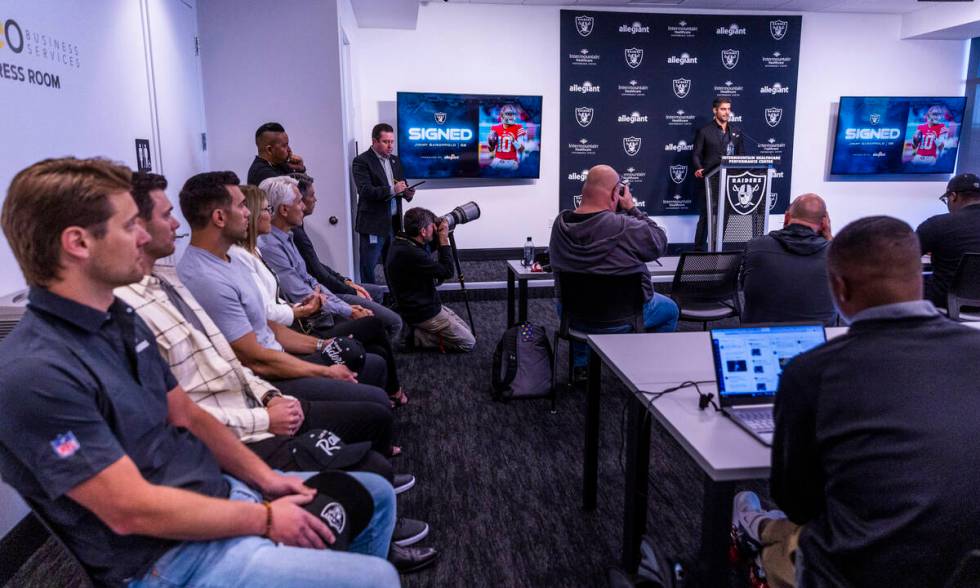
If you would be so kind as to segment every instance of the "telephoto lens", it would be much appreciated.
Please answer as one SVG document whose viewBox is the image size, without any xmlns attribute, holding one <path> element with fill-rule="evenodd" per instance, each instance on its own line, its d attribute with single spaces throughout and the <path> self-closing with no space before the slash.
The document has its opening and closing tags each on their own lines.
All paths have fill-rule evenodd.
<svg viewBox="0 0 980 588">
<path fill-rule="evenodd" d="M 471 201 L 462 205 L 458 206 L 442 217 L 448 221 L 448 231 L 453 231 L 457 225 L 465 224 L 479 218 L 481 213 L 479 206 L 475 202 Z"/>
</svg>

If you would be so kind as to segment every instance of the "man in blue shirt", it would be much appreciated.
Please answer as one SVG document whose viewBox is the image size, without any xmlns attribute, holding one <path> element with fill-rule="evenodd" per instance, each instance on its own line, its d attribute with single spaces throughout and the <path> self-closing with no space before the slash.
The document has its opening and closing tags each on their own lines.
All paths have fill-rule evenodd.
<svg viewBox="0 0 980 588">
<path fill-rule="evenodd" d="M 394 522 L 394 496 L 390 485 L 374 473 L 354 475 L 374 497 L 375 511 L 368 526 L 351 544 L 351 554 L 324 550 L 335 539 L 324 522 L 302 508 L 316 493 L 299 479 L 272 471 L 217 421 L 190 400 L 154 347 L 152 333 L 130 307 L 113 297 L 113 289 L 142 278 L 140 249 L 149 237 L 137 221 L 137 208 L 129 192 L 130 170 L 104 160 L 46 160 L 21 171 L 12 182 L 2 209 L 2 228 L 31 289 L 28 311 L 0 350 L 0 474 L 52 524 L 100 585 L 137 586 L 163 577 L 180 584 L 220 586 L 399 585 L 395 570 L 384 560 Z"/>
</svg>

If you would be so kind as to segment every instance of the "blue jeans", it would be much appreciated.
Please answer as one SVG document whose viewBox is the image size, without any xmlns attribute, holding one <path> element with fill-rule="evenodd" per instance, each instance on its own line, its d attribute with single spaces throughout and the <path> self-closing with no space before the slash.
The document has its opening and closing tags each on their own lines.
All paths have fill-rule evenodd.
<svg viewBox="0 0 980 588">
<path fill-rule="evenodd" d="M 679 308 L 673 300 L 666 296 L 655 292 L 652 298 L 645 303 L 643 309 L 643 320 L 645 332 L 655 332 L 660 333 L 676 331 L 679 314 Z M 572 343 L 573 363 L 574 367 L 585 367 L 588 362 L 588 344 Z M 614 327 L 596 328 L 591 328 L 586 325 L 573 325 L 578 329 L 594 334 L 607 334 L 628 333 L 631 329 L 630 325 L 623 325 Z M 558 308 L 559 315 L 561 311 L 559 303 Z"/>
<path fill-rule="evenodd" d="M 377 235 L 359 234 L 359 252 L 360 260 L 359 264 L 361 277 L 361 282 L 365 284 L 375 284 L 375 268 L 379 262 L 384 264 L 383 256 L 387 254 L 387 249 L 393 236 L 387 235 Z"/>
<path fill-rule="evenodd" d="M 395 587 L 400 585 L 397 571 L 386 559 L 396 514 L 394 493 L 390 484 L 377 474 L 350 472 L 369 491 L 374 500 L 374 514 L 367 528 L 352 541 L 349 552 L 309 549 L 280 545 L 260 536 L 244 536 L 221 540 L 185 542 L 165 553 L 144 577 L 129 584 L 130 588 L 188 586 L 265 588 L 269 586 L 294 587 L 328 586 L 339 588 L 374 586 Z M 229 499 L 257 502 L 262 500 L 260 495 L 240 481 L 226 476 L 232 486 Z M 294 474 L 304 479 L 313 476 L 313 471 Z"/>
</svg>

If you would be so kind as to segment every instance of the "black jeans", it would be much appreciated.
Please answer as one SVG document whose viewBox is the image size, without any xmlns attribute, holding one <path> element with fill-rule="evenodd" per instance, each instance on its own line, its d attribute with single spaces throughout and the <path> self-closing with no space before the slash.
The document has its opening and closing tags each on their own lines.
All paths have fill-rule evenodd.
<svg viewBox="0 0 980 588">
<path fill-rule="evenodd" d="M 354 320 L 343 320 L 328 328 L 319 327 L 314 329 L 313 334 L 318 337 L 324 338 L 341 337 L 351 335 L 363 344 L 368 353 L 378 355 L 384 360 L 386 368 L 386 378 L 384 384 L 384 388 L 389 395 L 396 393 L 400 387 L 392 346 L 387 334 L 384 323 L 379 318 L 372 316 Z"/>
</svg>

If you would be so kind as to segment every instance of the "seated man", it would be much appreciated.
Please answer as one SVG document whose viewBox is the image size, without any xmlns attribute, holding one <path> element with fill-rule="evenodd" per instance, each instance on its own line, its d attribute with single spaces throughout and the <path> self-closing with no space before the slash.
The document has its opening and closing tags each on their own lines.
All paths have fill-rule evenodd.
<svg viewBox="0 0 980 588">
<path fill-rule="evenodd" d="M 648 216 L 636 208 L 628 186 L 620 181 L 618 173 L 609 165 L 598 165 L 590 169 L 583 187 L 581 204 L 577 209 L 562 211 L 555 220 L 552 229 L 549 248 L 551 264 L 555 272 L 591 273 L 605 275 L 644 274 L 643 291 L 646 301 L 643 312 L 644 326 L 647 332 L 675 332 L 679 313 L 677 305 L 669 298 L 654 291 L 646 264 L 657 259 L 666 251 L 667 241 L 665 232 Z M 588 352 L 586 346 L 576 345 L 574 349 L 574 365 L 581 369 L 587 362 Z"/>
<path fill-rule="evenodd" d="M 385 361 L 369 353 L 359 378 L 343 365 L 327 365 L 319 353 L 325 348 L 327 341 L 295 332 L 266 318 L 265 306 L 247 267 L 237 258 L 229 257 L 228 249 L 246 235 L 249 212 L 234 172 L 210 172 L 195 175 L 185 183 L 180 195 L 181 210 L 191 227 L 191 242 L 177 266 L 180 279 L 221 331 L 242 363 L 260 376 L 270 380 L 285 393 L 307 400 L 331 400 L 376 404 L 374 417 L 380 422 L 391 421 L 390 405 L 384 391 L 374 386 L 386 382 Z M 372 407 L 357 406 L 358 412 Z M 359 384 L 358 379 L 371 385 Z"/>
<path fill-rule="evenodd" d="M 406 323 L 413 327 L 415 344 L 423 347 L 436 348 L 442 351 L 471 351 L 475 345 L 475 338 L 467 324 L 450 309 L 442 305 L 436 287 L 436 282 L 451 278 L 454 273 L 448 235 L 448 222 L 444 219 L 438 219 L 431 211 L 421 208 L 413 208 L 406 212 L 404 218 L 404 232 L 396 235 L 389 249 L 385 267 L 391 291 L 395 297 L 398 311 Z M 436 239 L 438 234 L 438 260 L 434 260 L 424 247 Z"/>
<path fill-rule="evenodd" d="M 178 221 L 172 214 L 173 207 L 164 192 L 168 182 L 160 174 L 133 174 L 132 195 L 137 205 L 141 224 L 149 234 L 149 241 L 142 247 L 143 267 L 147 273 L 140 282 L 116 288 L 116 296 L 133 307 L 154 334 L 161 354 L 190 398 L 235 433 L 238 438 L 272 467 L 286 472 L 300 469 L 291 451 L 295 438 L 314 429 L 326 429 L 338 434 L 344 442 L 372 441 L 370 419 L 366 423 L 343 402 L 298 400 L 281 394 L 276 388 L 241 365 L 225 338 L 179 279 L 173 267 L 161 261 L 174 253 Z M 415 485 L 414 475 L 394 474 L 389 460 L 371 449 L 360 461 L 342 469 L 377 473 L 389 481 L 397 494 Z M 392 538 L 395 546 L 409 545 L 427 535 L 428 525 L 420 521 L 399 518 Z M 392 561 L 399 568 L 418 565 L 421 558 L 434 559 L 434 551 L 405 550 L 393 546 Z"/>
<path fill-rule="evenodd" d="M 248 171 L 246 182 L 250 185 L 258 186 L 262 181 L 270 177 L 286 175 L 297 172 L 304 173 L 306 169 L 303 163 L 303 158 L 292 152 L 290 148 L 288 135 L 282 125 L 276 122 L 270 122 L 262 125 L 256 130 L 255 141 L 258 152 Z"/>
<path fill-rule="evenodd" d="M 189 399 L 151 343 L 154 336 L 128 305 L 114 298 L 112 289 L 142 278 L 140 249 L 149 237 L 137 221 L 137 208 L 129 192 L 131 170 L 103 160 L 43 160 L 17 174 L 9 187 L 2 211 L 3 231 L 31 289 L 26 314 L 0 346 L 0 473 L 57 531 L 99 585 L 157 584 L 161 578 L 178 578 L 186 585 L 291 586 L 400 585 L 395 569 L 385 559 L 396 510 L 391 486 L 376 474 L 352 474 L 372 495 L 375 510 L 367 528 L 351 542 L 349 553 L 323 549 L 335 539 L 323 520 L 303 508 L 315 495 L 298 477 L 285 476 L 270 469 L 218 422 Z"/>
<path fill-rule="evenodd" d="M 301 255 L 308 273 L 318 282 L 349 304 L 361 306 L 369 310 L 384 323 L 387 332 L 391 341 L 398 341 L 403 322 L 398 314 L 381 304 L 384 292 L 383 287 L 373 284 L 361 285 L 335 271 L 321 261 L 305 229 L 305 223 L 293 227 L 290 231 L 294 245 Z M 317 200 L 314 179 L 306 174 L 290 174 L 292 178 L 297 180 L 297 187 L 301 195 L 304 208 L 304 220 L 313 213 Z"/>
<path fill-rule="evenodd" d="M 934 216 L 921 223 L 916 230 L 920 241 L 922 254 L 931 254 L 932 275 L 925 285 L 925 298 L 942 308 L 947 307 L 947 295 L 953 281 L 960 259 L 964 253 L 980 253 L 980 178 L 972 173 L 965 173 L 954 177 L 948 183 L 946 192 L 939 198 L 948 207 L 949 213 Z"/>
<path fill-rule="evenodd" d="M 804 194 L 794 200 L 785 214 L 784 228 L 753 239 L 747 243 L 740 278 L 741 287 L 744 294 L 744 305 L 741 321 L 745 323 L 789 322 L 820 322 L 826 325 L 835 325 L 836 311 L 833 305 L 827 276 L 826 261 L 827 248 L 832 237 L 829 217 L 824 200 L 815 194 Z"/>
<path fill-rule="evenodd" d="M 966 551 L 977 546 L 980 535 L 980 501 L 975 500 L 980 478 L 976 465 L 980 444 L 974 415 L 980 413 L 980 332 L 943 318 L 929 301 L 923 301 L 919 242 L 911 228 L 900 220 L 879 215 L 858 220 L 844 228 L 831 243 L 828 255 L 830 282 L 837 307 L 852 326 L 847 333 L 793 359 L 783 370 L 776 399 L 771 488 L 777 506 L 785 512 L 763 512 L 755 495 L 745 492 L 736 497 L 733 519 L 743 538 L 762 547 L 762 561 L 771 587 L 792 586 L 798 572 L 807 586 L 942 586 Z"/>
</svg>

